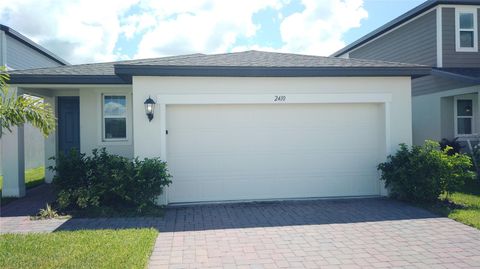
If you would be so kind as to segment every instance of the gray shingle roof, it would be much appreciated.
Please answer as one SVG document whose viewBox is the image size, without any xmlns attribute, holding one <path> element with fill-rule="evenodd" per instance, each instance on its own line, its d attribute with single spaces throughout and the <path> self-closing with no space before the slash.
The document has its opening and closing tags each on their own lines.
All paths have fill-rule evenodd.
<svg viewBox="0 0 480 269">
<path fill-rule="evenodd" d="M 190 55 L 186 55 L 176 56 L 157 58 L 145 59 L 133 60 L 99 63 L 82 64 L 56 67 L 19 70 L 9 71 L 10 75 L 15 75 L 19 74 L 26 75 L 89 75 L 93 76 L 104 75 L 115 75 L 114 64 L 148 64 L 152 65 L 152 62 L 159 63 L 167 63 L 175 60 L 178 61 L 182 59 L 192 57 L 197 57 L 203 54 L 192 54 Z"/>
<path fill-rule="evenodd" d="M 328 57 L 295 54 L 254 51 L 246 51 L 244 52 L 217 54 L 210 55 L 200 54 L 195 54 L 176 56 L 157 58 L 100 63 L 74 65 L 49 68 L 42 68 L 12 71 L 11 74 L 66 75 L 115 75 L 114 65 L 121 66 L 125 65 L 134 66 L 178 66 L 201 67 L 386 67 L 419 67 L 422 65 L 409 64 L 392 62 L 356 59 L 348 59 Z"/>
<path fill-rule="evenodd" d="M 445 77 L 460 80 L 467 82 L 480 83 L 480 68 L 433 68 L 432 71 L 432 75 L 444 76 Z"/>
<path fill-rule="evenodd" d="M 75 65 L 67 66 L 11 71 L 11 83 L 21 84 L 30 83 L 89 83 L 89 79 L 102 80 L 106 83 L 130 83 L 132 75 L 187 76 L 298 76 L 326 76 L 335 75 L 339 76 L 356 75 L 422 75 L 419 73 L 425 73 L 428 67 L 420 65 L 381 61 L 357 59 L 348 59 L 307 55 L 253 51 L 208 55 L 202 54 L 195 54 L 147 59 Z M 357 74 L 346 70 L 363 71 Z M 412 74 L 407 71 L 416 69 Z M 394 73 L 399 70 L 404 73 Z M 47 82 L 50 77 L 51 82 Z"/>
</svg>

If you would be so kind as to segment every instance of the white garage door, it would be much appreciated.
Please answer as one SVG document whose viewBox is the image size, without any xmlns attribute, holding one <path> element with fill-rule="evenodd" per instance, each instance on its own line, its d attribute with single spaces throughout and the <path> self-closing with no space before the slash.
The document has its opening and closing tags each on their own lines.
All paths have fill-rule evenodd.
<svg viewBox="0 0 480 269">
<path fill-rule="evenodd" d="M 382 160 L 385 150 L 383 111 L 379 104 L 284 104 L 280 105 L 167 105 L 167 158 L 173 182 L 168 193 L 169 203 L 185 202 L 296 198 L 348 196 L 379 195 L 379 183 L 376 165 Z"/>
</svg>

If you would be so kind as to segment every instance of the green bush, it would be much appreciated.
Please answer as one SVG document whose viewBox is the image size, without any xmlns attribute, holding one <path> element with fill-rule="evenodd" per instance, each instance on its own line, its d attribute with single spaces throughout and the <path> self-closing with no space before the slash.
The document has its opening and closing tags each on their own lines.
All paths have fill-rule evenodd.
<svg viewBox="0 0 480 269">
<path fill-rule="evenodd" d="M 451 193 L 462 187 L 466 181 L 474 178 L 474 173 L 471 172 L 472 164 L 471 159 L 466 155 L 457 153 L 449 156 L 451 148 L 447 146 L 445 149 L 441 150 L 438 142 L 427 140 L 423 146 L 414 146 L 410 148 L 402 143 L 397 153 L 388 157 L 387 161 L 378 165 L 378 168 L 381 172 L 381 180 L 385 180 L 385 185 L 389 191 L 391 197 L 401 200 L 415 202 L 432 202 L 438 199 L 441 193 Z"/>
<path fill-rule="evenodd" d="M 459 141 L 458 142 L 458 137 L 451 140 L 445 138 L 443 139 L 439 142 L 441 151 L 442 150 L 444 150 L 448 147 L 450 147 L 449 151 L 448 149 L 448 154 L 451 155 L 453 155 L 457 153 L 461 153 L 461 151 L 463 147 Z"/>
<path fill-rule="evenodd" d="M 107 153 L 106 148 L 92 150 L 90 157 L 73 149 L 68 155 L 60 155 L 56 163 L 56 167 L 49 167 L 57 173 L 53 181 L 57 194 L 57 202 L 60 209 L 82 209 L 96 207 L 134 207 L 140 211 L 146 207 L 155 205 L 155 200 L 162 192 L 164 187 L 168 186 L 171 182 L 166 163 L 156 158 L 140 160 L 137 158 L 132 161 L 124 157 Z"/>
</svg>

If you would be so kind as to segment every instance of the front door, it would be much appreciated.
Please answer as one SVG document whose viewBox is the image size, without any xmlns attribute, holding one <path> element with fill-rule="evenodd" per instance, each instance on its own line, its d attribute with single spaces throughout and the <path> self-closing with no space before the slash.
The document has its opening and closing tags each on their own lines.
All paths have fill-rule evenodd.
<svg viewBox="0 0 480 269">
<path fill-rule="evenodd" d="M 59 152 L 64 154 L 68 154 L 71 149 L 75 148 L 80 151 L 80 126 L 79 103 L 79 97 L 58 97 L 58 138 Z"/>
</svg>

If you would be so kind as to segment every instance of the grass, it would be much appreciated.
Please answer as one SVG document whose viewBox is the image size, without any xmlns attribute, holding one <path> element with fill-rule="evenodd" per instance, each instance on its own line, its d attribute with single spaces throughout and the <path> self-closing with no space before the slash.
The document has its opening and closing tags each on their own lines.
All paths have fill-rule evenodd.
<svg viewBox="0 0 480 269">
<path fill-rule="evenodd" d="M 25 171 L 25 184 L 27 189 L 40 185 L 44 182 L 45 174 L 45 168 L 43 167 L 36 167 L 38 168 L 29 169 Z M 1 200 L 1 204 L 3 205 L 14 200 L 16 199 L 14 198 L 9 198 L 11 197 L 3 198 L 2 196 Z M 2 194 L 3 180 L 3 176 L 0 176 L 0 198 Z"/>
<path fill-rule="evenodd" d="M 480 182 L 478 179 L 465 185 L 460 191 L 453 193 L 449 196 L 443 195 L 441 197 L 441 202 L 437 204 L 426 206 L 429 210 L 440 215 L 445 216 L 473 227 L 480 229 Z"/>
<path fill-rule="evenodd" d="M 146 268 L 158 232 L 153 229 L 127 229 L 123 230 L 91 230 L 58 232 L 46 234 L 12 234 L 0 235 L 0 268 L 10 269 L 35 268 Z"/>
</svg>

